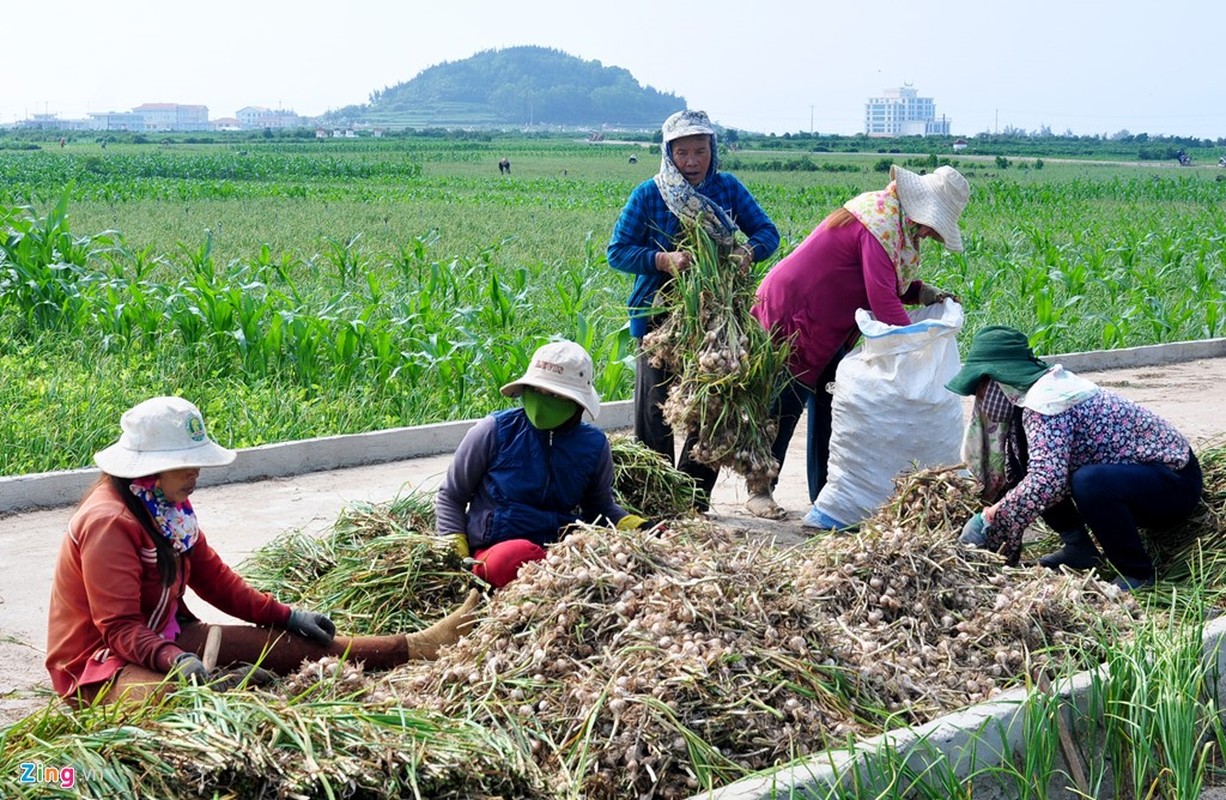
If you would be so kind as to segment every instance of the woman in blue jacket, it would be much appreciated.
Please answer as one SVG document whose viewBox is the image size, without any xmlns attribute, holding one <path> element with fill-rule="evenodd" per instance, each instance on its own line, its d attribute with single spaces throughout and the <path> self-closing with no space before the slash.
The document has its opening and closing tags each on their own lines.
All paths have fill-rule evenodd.
<svg viewBox="0 0 1226 800">
<path fill-rule="evenodd" d="M 662 153 L 660 173 L 635 188 L 620 215 L 607 248 L 607 261 L 614 269 L 636 275 L 629 301 L 630 335 L 639 340 L 659 322 L 650 314 L 657 292 L 671 276 L 690 267 L 691 253 L 678 249 L 683 221 L 700 223 L 719 243 L 731 245 L 738 230 L 748 238 L 733 250 L 733 257 L 746 271 L 754 263 L 771 257 L 781 241 L 776 227 L 742 183 L 731 174 L 718 171 L 717 134 L 705 112 L 685 110 L 672 115 L 662 125 Z M 635 434 L 638 439 L 673 462 L 675 457 L 673 433 L 660 410 L 676 377 L 667 369 L 652 366 L 641 351 L 636 364 L 635 405 Z M 697 439 L 697 431 L 690 431 L 676 466 L 694 477 L 708 499 L 718 474 L 715 469 L 692 460 L 690 452 Z"/>
</svg>

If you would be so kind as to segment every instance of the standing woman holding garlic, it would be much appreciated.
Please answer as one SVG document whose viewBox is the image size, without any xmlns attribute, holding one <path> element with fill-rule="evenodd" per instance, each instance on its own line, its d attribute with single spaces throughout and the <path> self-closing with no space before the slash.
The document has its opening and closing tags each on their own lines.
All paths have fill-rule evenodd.
<svg viewBox="0 0 1226 800">
<path fill-rule="evenodd" d="M 969 199 L 969 187 L 964 177 L 950 166 L 938 167 L 932 174 L 922 175 L 894 166 L 886 189 L 862 193 L 834 211 L 791 253 L 774 266 L 760 284 L 753 314 L 780 341 L 791 341 L 789 372 L 779 403 L 779 428 L 772 451 L 781 467 L 802 409 L 808 409 L 807 473 L 810 502 L 815 500 L 825 482 L 831 435 L 832 397 L 823 388 L 834 379 L 839 360 L 858 335 L 855 314 L 858 309 L 867 307 L 878 321 L 903 327 L 911 322 L 903 304 L 934 304 L 952 296 L 919 280 L 920 241 L 931 237 L 954 253 L 963 249 L 958 219 Z M 749 511 L 759 516 L 779 518 L 783 515 L 767 488 L 750 487 Z"/>
<path fill-rule="evenodd" d="M 704 511 L 717 477 L 716 470 L 693 459 L 691 451 L 698 439 L 697 431 L 688 431 L 679 460 L 675 455 L 674 433 L 663 417 L 662 407 L 677 376 L 669 369 L 652 365 L 640 346 L 644 336 L 661 322 L 652 309 L 657 294 L 671 276 L 691 267 L 692 253 L 678 249 L 684 222 L 701 224 L 717 243 L 731 248 L 738 229 L 748 240 L 734 247 L 733 257 L 745 270 L 775 253 L 779 243 L 779 231 L 744 185 L 729 173 L 718 171 L 717 134 L 705 112 L 685 110 L 671 115 L 662 125 L 661 164 L 658 174 L 635 188 L 616 223 L 607 250 L 608 263 L 612 268 L 637 276 L 628 302 L 631 335 L 640 342 L 635 388 L 635 435 L 639 440 L 694 477 L 705 498 L 699 510 Z"/>
</svg>

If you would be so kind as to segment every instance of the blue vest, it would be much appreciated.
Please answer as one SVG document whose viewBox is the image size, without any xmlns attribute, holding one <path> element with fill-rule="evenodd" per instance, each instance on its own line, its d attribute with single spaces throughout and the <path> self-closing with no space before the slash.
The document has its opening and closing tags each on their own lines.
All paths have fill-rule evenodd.
<svg viewBox="0 0 1226 800">
<path fill-rule="evenodd" d="M 485 485 L 496 507 L 485 530 L 469 532 L 470 544 L 474 550 L 510 539 L 528 539 L 541 545 L 557 541 L 559 529 L 580 519 L 580 504 L 602 456 L 607 439 L 603 431 L 584 421 L 563 430 L 541 431 L 531 425 L 522 408 L 495 412 L 496 452 L 487 470 Z"/>
</svg>

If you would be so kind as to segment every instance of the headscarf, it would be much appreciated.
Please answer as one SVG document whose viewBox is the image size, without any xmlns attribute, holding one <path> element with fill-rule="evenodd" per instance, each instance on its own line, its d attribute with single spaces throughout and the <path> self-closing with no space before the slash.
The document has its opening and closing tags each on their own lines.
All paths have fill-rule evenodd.
<svg viewBox="0 0 1226 800">
<path fill-rule="evenodd" d="M 1057 364 L 1049 369 L 1045 374 L 1032 384 L 1016 404 L 1034 411 L 1045 416 L 1052 416 L 1062 413 L 1099 393 L 1099 387 L 1090 381 L 1064 369 L 1061 365 Z"/>
<path fill-rule="evenodd" d="M 684 222 L 700 224 L 706 232 L 721 247 L 731 247 L 738 228 L 726 212 L 691 185 L 672 160 L 671 141 L 663 142 L 660 171 L 654 176 L 655 183 L 670 212 Z M 717 141 L 714 133 L 709 133 L 711 150 L 711 163 L 704 182 L 716 173 L 718 168 Z"/>
<path fill-rule="evenodd" d="M 895 181 L 891 181 L 884 190 L 864 192 L 843 205 L 879 242 L 895 267 L 897 279 L 897 292 L 900 296 L 905 293 L 918 274 L 920 254 L 916 237 L 918 226 L 905 220 L 901 210 Z"/>
<path fill-rule="evenodd" d="M 156 527 L 178 553 L 185 554 L 193 547 L 199 537 L 199 530 L 196 516 L 189 500 L 185 500 L 180 503 L 171 503 L 157 484 L 157 475 L 134 479 L 130 484 L 130 491 L 140 499 L 153 517 Z"/>
<path fill-rule="evenodd" d="M 961 454 L 969 472 L 982 484 L 984 500 L 993 502 L 1001 496 L 1008 484 L 1009 446 L 1016 453 L 1022 451 L 1017 441 L 1023 436 L 1018 419 L 1013 416 L 1013 408 L 1028 408 L 1047 417 L 1061 413 L 1096 395 L 1099 389 L 1094 383 L 1067 371 L 1060 365 L 1055 365 L 1033 382 L 1028 390 L 992 379 L 988 380 L 983 392 L 976 394 L 973 409 L 963 442 Z"/>
<path fill-rule="evenodd" d="M 1003 494 L 1007 479 L 1007 440 L 1011 433 L 1013 405 L 995 381 L 989 381 L 984 393 L 976 395 L 972 411 L 961 449 L 961 456 L 972 476 L 978 480 L 983 488 L 983 497 L 987 503 L 993 502 Z"/>
</svg>

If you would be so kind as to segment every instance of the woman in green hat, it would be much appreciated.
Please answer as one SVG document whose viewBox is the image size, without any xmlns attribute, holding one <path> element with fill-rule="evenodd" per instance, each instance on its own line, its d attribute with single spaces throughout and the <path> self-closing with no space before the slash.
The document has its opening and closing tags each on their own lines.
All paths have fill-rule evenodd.
<svg viewBox="0 0 1226 800">
<path fill-rule="evenodd" d="M 1119 575 L 1115 584 L 1127 591 L 1154 583 L 1154 566 L 1141 541 L 1137 526 L 1162 527 L 1183 521 L 1196 509 L 1202 490 L 1202 470 L 1186 438 L 1169 423 L 1143 407 L 1070 372 L 1036 358 L 1024 333 L 1005 326 L 987 326 L 978 332 L 961 370 L 946 386 L 957 394 L 976 397 L 975 418 L 1001 431 L 997 442 L 1004 449 L 1003 475 L 988 466 L 977 470 L 991 499 L 1001 498 L 974 516 L 964 529 L 963 540 L 1000 552 L 1012 565 L 1019 561 L 1023 530 L 1040 515 L 1061 535 L 1063 548 L 1039 559 L 1045 566 L 1083 569 L 1099 564 L 1099 546 Z"/>
</svg>

